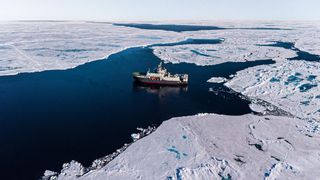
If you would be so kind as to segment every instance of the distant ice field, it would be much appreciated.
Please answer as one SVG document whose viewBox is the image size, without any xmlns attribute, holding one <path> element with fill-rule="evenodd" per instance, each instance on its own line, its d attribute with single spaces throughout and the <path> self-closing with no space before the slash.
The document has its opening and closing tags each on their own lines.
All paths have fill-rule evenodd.
<svg viewBox="0 0 320 180">
<path fill-rule="evenodd" d="M 146 27 L 151 27 L 151 29 L 145 29 L 115 25 L 110 23 L 80 22 L 1 22 L 0 37 L 0 75 L 12 75 L 24 72 L 32 72 L 57 69 L 66 69 L 75 67 L 84 63 L 105 58 L 111 54 L 122 50 L 129 47 L 155 44 L 184 42 L 189 39 L 220 39 L 224 41 L 218 44 L 204 43 L 200 46 L 192 43 L 183 44 L 168 47 L 164 46 L 154 46 L 154 51 L 157 56 L 164 60 L 176 63 L 181 62 L 188 62 L 200 65 L 209 65 L 222 63 L 226 61 L 239 61 L 280 58 L 287 58 L 294 57 L 297 52 L 275 47 L 267 47 L 255 46 L 258 44 L 264 44 L 273 41 L 279 41 L 294 42 L 297 48 L 304 50 L 313 54 L 320 54 L 319 37 L 319 24 L 307 22 L 300 23 L 278 22 L 179 22 L 171 22 L 163 26 L 157 22 Z M 175 28 L 180 28 L 180 32 L 166 30 L 170 25 Z M 174 23 L 179 23 L 183 25 L 174 25 Z M 217 28 L 209 28 L 207 27 L 219 27 Z M 185 28 L 183 32 L 181 28 Z M 186 31 L 190 29 L 194 31 Z"/>
<path fill-rule="evenodd" d="M 8 23 L 2 22 L 0 30 L 0 75 L 12 75 L 24 72 L 32 72 L 57 69 L 68 69 L 92 61 L 105 58 L 111 54 L 122 50 L 129 47 L 140 46 L 157 43 L 172 42 L 183 40 L 182 36 L 174 32 L 164 32 L 140 30 L 117 26 L 107 23 L 73 22 L 10 22 Z"/>
</svg>

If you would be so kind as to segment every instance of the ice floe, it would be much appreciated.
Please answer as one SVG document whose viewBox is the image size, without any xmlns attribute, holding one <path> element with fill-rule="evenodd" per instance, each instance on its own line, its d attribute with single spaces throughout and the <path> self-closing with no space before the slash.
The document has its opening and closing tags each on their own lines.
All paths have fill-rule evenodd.
<svg viewBox="0 0 320 180">
<path fill-rule="evenodd" d="M 168 61 L 175 63 L 183 62 L 194 63 L 198 65 L 209 65 L 222 63 L 228 61 L 249 61 L 265 59 L 281 59 L 294 57 L 296 52 L 277 47 L 256 46 L 259 44 L 266 44 L 272 41 L 283 41 L 294 42 L 297 48 L 319 55 L 320 50 L 319 25 L 315 23 L 305 22 L 298 23 L 288 22 L 207 22 L 184 22 L 185 25 L 203 25 L 224 27 L 222 29 L 212 30 L 177 32 L 140 29 L 120 26 L 115 26 L 110 23 L 78 22 L 1 22 L 0 39 L 0 51 L 2 55 L 0 59 L 0 75 L 10 75 L 25 72 L 31 72 L 56 69 L 68 69 L 92 61 L 104 58 L 111 54 L 132 46 L 139 46 L 174 42 L 178 42 L 189 39 L 223 39 L 224 41 L 219 44 L 188 44 L 172 46 L 153 46 L 154 53 L 162 59 Z M 277 30 L 267 29 L 275 26 Z M 244 28 L 242 29 L 224 29 L 226 28 Z"/>
<path fill-rule="evenodd" d="M 223 77 L 213 77 L 209 79 L 208 82 L 215 83 L 222 83 L 227 81 L 227 79 Z"/>
<path fill-rule="evenodd" d="M 232 39 L 226 38 L 226 40 L 220 44 L 208 45 L 189 45 L 167 46 L 157 46 L 153 47 L 154 51 L 154 54 L 166 62 L 179 63 L 183 62 L 192 63 L 199 65 L 211 65 L 220 64 L 226 62 L 240 62 L 260 60 L 269 59 L 283 59 L 293 57 L 297 54 L 293 51 L 287 50 L 282 48 L 261 46 L 257 46 L 254 44 L 259 42 L 250 42 L 250 44 L 244 44 L 247 42 L 243 42 L 239 41 L 237 45 Z"/>
<path fill-rule="evenodd" d="M 253 67 L 239 72 L 236 75 L 233 79 L 225 84 L 226 86 L 230 87 L 236 91 L 248 96 L 251 97 L 259 98 L 272 103 L 298 117 L 305 118 L 313 118 L 319 120 L 320 116 L 320 99 L 316 97 L 319 95 L 320 89 L 319 85 L 320 83 L 320 64 L 304 61 L 287 61 L 272 65 L 266 65 Z"/>
<path fill-rule="evenodd" d="M 293 34 L 298 33 L 294 30 L 283 30 L 279 31 L 261 30 L 223 30 L 217 31 L 187 32 L 183 33 L 186 37 L 195 38 L 195 37 L 205 39 L 224 39 L 223 43 L 216 44 L 194 45 L 196 44 L 188 45 L 166 46 L 157 46 L 153 47 L 155 55 L 168 62 L 178 63 L 182 62 L 193 63 L 199 65 L 211 65 L 218 64 L 229 61 L 236 62 L 251 61 L 267 59 L 281 60 L 294 57 L 296 56 L 296 52 L 284 48 L 264 46 L 259 46 L 259 44 L 266 44 L 272 41 L 282 40 L 293 41 L 293 39 L 287 38 L 288 34 Z"/>
<path fill-rule="evenodd" d="M 320 156 L 319 134 L 310 132 L 310 137 L 304 133 L 302 128 L 306 126 L 306 121 L 295 118 L 285 117 L 248 115 L 238 116 L 230 116 L 210 114 L 204 114 L 200 116 L 194 116 L 174 118 L 165 122 L 154 132 L 148 136 L 135 142 L 112 161 L 103 167 L 91 170 L 82 175 L 82 166 L 75 162 L 66 165 L 59 175 L 47 176 L 45 178 L 56 178 L 61 180 L 68 179 L 115 179 L 119 180 L 124 179 L 238 179 L 280 179 L 284 178 L 297 179 L 312 179 L 319 176 Z"/>
<path fill-rule="evenodd" d="M 320 40 L 319 35 L 320 28 L 317 22 L 294 22 L 252 23 L 248 22 L 240 24 L 235 22 L 233 23 L 221 22 L 216 25 L 226 27 L 243 28 L 245 29 L 228 29 L 215 31 L 183 32 L 184 35 L 189 38 L 216 39 L 225 39 L 221 44 L 194 45 L 185 45 L 153 47 L 155 55 L 168 62 L 179 63 L 181 62 L 194 63 L 198 65 L 210 65 L 222 63 L 228 61 L 247 61 L 267 59 L 281 60 L 296 57 L 296 52 L 291 50 L 278 47 L 274 47 L 258 46 L 261 44 L 269 44 L 275 41 L 292 42 L 299 49 L 315 55 L 320 55 Z M 264 27 L 269 27 L 271 23 L 274 27 L 287 27 L 279 30 L 263 30 Z M 263 28 L 255 28 L 256 27 L 261 27 Z"/>
<path fill-rule="evenodd" d="M 172 32 L 133 29 L 119 26 L 114 26 L 109 23 L 73 22 L 1 22 L 0 37 L 0 75 L 11 75 L 23 72 L 31 72 L 58 69 L 66 69 L 75 67 L 84 63 L 105 58 L 111 54 L 122 50 L 129 47 L 147 45 L 157 43 L 180 41 L 185 38 L 178 33 Z"/>
</svg>

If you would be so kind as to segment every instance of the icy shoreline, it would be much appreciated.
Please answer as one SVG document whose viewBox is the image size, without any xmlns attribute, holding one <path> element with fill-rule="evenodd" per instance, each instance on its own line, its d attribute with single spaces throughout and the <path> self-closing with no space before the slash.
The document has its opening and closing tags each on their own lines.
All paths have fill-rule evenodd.
<svg viewBox="0 0 320 180">
<path fill-rule="evenodd" d="M 200 114 L 197 116 L 191 116 L 174 118 L 164 122 L 158 129 L 148 136 L 134 143 L 113 160 L 100 169 L 93 169 L 85 174 L 81 174 L 83 167 L 78 163 L 72 162 L 58 175 L 52 177 L 59 179 L 146 179 L 162 178 L 167 179 L 190 179 L 194 178 L 198 179 L 223 178 L 241 179 L 245 178 L 262 179 L 269 179 L 285 177 L 306 179 L 319 176 L 320 174 L 316 169 L 320 167 L 319 148 L 318 141 L 320 137 L 320 129 L 312 132 L 306 127 L 306 122 L 295 118 L 270 116 L 258 116 L 252 115 L 234 116 L 230 116 L 211 114 Z"/>
<path fill-rule="evenodd" d="M 76 176 L 82 176 L 91 171 L 100 169 L 106 165 L 118 156 L 123 152 L 131 145 L 138 140 L 143 138 L 149 135 L 156 130 L 156 128 L 151 126 L 150 126 L 146 128 L 137 128 L 138 133 L 133 133 L 131 136 L 133 141 L 129 144 L 125 144 L 120 148 L 111 154 L 108 155 L 101 158 L 99 158 L 93 161 L 91 166 L 87 167 L 82 166 L 81 163 L 77 162 L 78 161 L 73 160 L 69 163 L 64 163 L 62 167 L 63 168 L 60 173 L 54 172 L 55 171 L 46 170 L 42 178 L 42 179 L 47 180 L 51 180 L 58 179 L 58 174 L 68 175 L 69 172 L 70 174 L 70 170 L 74 171 L 75 169 L 77 172 Z"/>
</svg>

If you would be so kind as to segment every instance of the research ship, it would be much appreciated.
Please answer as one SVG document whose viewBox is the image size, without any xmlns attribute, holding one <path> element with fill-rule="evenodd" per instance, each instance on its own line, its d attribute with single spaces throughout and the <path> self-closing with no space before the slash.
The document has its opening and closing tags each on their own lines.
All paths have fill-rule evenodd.
<svg viewBox="0 0 320 180">
<path fill-rule="evenodd" d="M 137 82 L 145 84 L 156 85 L 160 85 L 179 86 L 183 86 L 188 84 L 188 74 L 170 74 L 162 65 L 162 61 L 153 72 L 150 72 L 149 69 L 146 73 L 136 72 L 133 73 L 133 77 Z"/>
</svg>

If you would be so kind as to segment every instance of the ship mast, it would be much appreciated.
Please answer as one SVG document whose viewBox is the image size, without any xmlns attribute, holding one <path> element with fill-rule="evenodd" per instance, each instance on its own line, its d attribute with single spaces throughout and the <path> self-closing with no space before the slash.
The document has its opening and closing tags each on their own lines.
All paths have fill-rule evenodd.
<svg viewBox="0 0 320 180">
<path fill-rule="evenodd" d="M 159 65 L 158 66 L 157 71 L 160 75 L 161 74 L 165 75 L 167 72 L 167 70 L 162 66 L 162 62 L 161 61 Z"/>
</svg>

